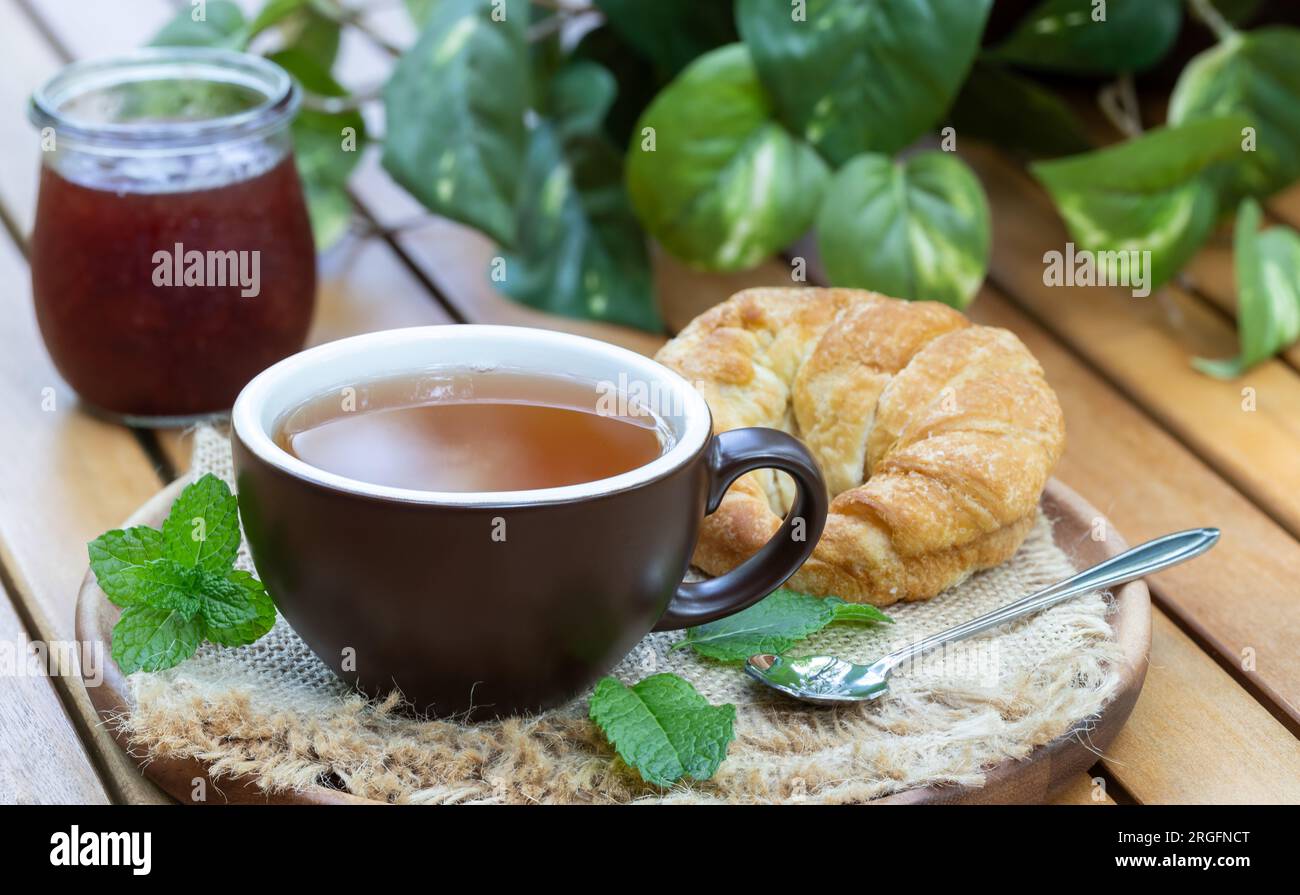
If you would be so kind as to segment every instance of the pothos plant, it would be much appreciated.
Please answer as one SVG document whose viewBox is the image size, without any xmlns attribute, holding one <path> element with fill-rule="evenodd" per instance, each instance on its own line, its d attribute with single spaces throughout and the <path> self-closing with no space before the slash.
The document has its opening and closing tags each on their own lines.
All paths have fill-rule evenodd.
<svg viewBox="0 0 1300 895">
<path fill-rule="evenodd" d="M 1300 179 L 1300 30 L 1285 26 L 1238 30 L 1259 9 L 1259 0 L 1041 0 L 999 37 L 987 34 L 991 0 L 405 0 L 418 37 L 398 56 L 381 94 L 386 117 L 381 158 L 387 172 L 429 210 L 481 230 L 502 247 L 494 284 L 517 300 L 552 312 L 662 329 L 653 293 L 650 241 L 698 269 L 731 272 L 753 267 L 811 232 L 830 282 L 966 307 L 985 278 L 990 250 L 989 211 L 979 180 L 953 151 L 960 136 L 992 140 L 1036 161 L 1030 168 L 1048 190 L 1078 247 L 1094 251 L 1149 251 L 1152 289 L 1174 277 L 1226 214 Z M 356 11 L 337 0 L 270 0 L 250 19 L 228 0 L 208 0 L 204 22 L 185 8 L 155 41 L 262 48 L 299 80 L 308 99 L 293 132 L 319 244 L 327 245 L 346 232 L 350 210 L 343 187 L 359 153 L 340 150 L 340 134 L 351 134 L 355 151 L 367 140 L 360 105 L 332 76 L 341 27 L 357 21 Z M 1133 123 L 1126 142 L 1095 151 L 1078 121 L 1040 75 L 1128 80 L 1165 59 L 1186 23 L 1211 31 L 1218 43 L 1191 61 L 1176 82 L 1164 126 L 1144 133 Z M 1291 231 L 1237 226 L 1241 353 L 1237 360 L 1197 364 L 1212 375 L 1234 375 L 1300 336 L 1300 303 L 1295 286 L 1300 242 Z"/>
</svg>

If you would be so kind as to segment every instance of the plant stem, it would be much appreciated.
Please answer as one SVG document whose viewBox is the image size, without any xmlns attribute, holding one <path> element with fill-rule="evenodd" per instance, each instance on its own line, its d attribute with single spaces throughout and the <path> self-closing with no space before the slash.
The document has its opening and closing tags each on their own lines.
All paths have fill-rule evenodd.
<svg viewBox="0 0 1300 895">
<path fill-rule="evenodd" d="M 1188 7 L 1193 16 L 1198 19 L 1215 34 L 1216 38 L 1222 42 L 1238 34 L 1236 30 L 1213 4 L 1210 0 L 1187 0 Z"/>
<path fill-rule="evenodd" d="M 1113 83 L 1102 88 L 1098 95 L 1098 103 L 1103 113 L 1113 126 L 1128 138 L 1140 136 L 1143 132 L 1139 103 L 1132 74 L 1124 73 Z"/>
</svg>

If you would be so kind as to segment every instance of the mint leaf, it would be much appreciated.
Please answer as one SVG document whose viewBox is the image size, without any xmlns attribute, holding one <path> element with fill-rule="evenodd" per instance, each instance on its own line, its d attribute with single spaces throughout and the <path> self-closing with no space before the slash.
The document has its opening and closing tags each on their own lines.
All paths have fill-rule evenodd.
<svg viewBox="0 0 1300 895">
<path fill-rule="evenodd" d="M 156 671 L 173 666 L 193 655 L 202 638 L 201 624 L 197 618 L 188 617 L 179 609 L 136 603 L 126 607 L 113 632 L 112 643 L 112 656 L 124 674 L 128 675 L 136 671 Z"/>
<path fill-rule="evenodd" d="M 821 598 L 785 589 L 779 589 L 757 604 L 737 614 L 687 630 L 685 639 L 674 645 L 674 649 L 688 646 L 701 655 L 724 662 L 741 662 L 750 656 L 761 653 L 782 654 L 798 641 L 837 621 L 893 621 L 874 607 L 848 603 L 836 597 Z"/>
<path fill-rule="evenodd" d="M 711 778 L 726 755 L 727 747 L 734 737 L 735 706 L 731 705 L 712 706 L 686 681 L 674 675 L 665 673 L 651 676 L 629 688 L 612 676 L 598 682 L 590 702 L 590 718 L 604 733 L 624 761 L 637 770 L 646 782 L 663 787 L 669 786 L 686 776 L 700 781 Z"/>
<path fill-rule="evenodd" d="M 239 646 L 252 643 L 268 632 L 275 623 L 275 606 L 260 581 L 245 571 L 235 570 L 205 591 L 200 611 L 203 621 L 206 640 L 225 646 Z"/>
<path fill-rule="evenodd" d="M 224 481 L 209 473 L 185 488 L 173 505 L 162 527 L 165 556 L 183 565 L 220 573 L 229 570 L 236 557 L 240 541 L 237 502 Z"/>
<path fill-rule="evenodd" d="M 125 606 L 135 601 L 140 580 L 145 564 L 162 556 L 164 550 L 162 533 L 146 526 L 139 526 L 128 529 L 108 531 L 88 544 L 90 566 L 100 587 L 114 604 Z"/>
<path fill-rule="evenodd" d="M 165 557 L 147 563 L 137 574 L 135 595 L 136 603 L 177 610 L 188 618 L 194 615 L 199 610 L 201 599 L 198 591 L 203 577 L 208 574 L 201 569 L 186 566 Z"/>
<path fill-rule="evenodd" d="M 893 623 L 893 619 L 878 608 L 870 604 L 860 603 L 851 603 L 836 597 L 828 597 L 824 600 L 834 606 L 834 622 L 848 622 Z"/>
<path fill-rule="evenodd" d="M 161 531 L 144 526 L 107 532 L 88 544 L 90 563 L 100 587 L 111 601 L 125 609 L 112 634 L 112 655 L 125 674 L 169 668 L 191 656 L 203 638 L 226 647 L 250 644 L 268 632 L 277 618 L 274 603 L 260 582 L 249 573 L 232 568 L 241 541 L 237 502 L 224 482 L 209 474 L 185 488 L 173 505 Z"/>
</svg>

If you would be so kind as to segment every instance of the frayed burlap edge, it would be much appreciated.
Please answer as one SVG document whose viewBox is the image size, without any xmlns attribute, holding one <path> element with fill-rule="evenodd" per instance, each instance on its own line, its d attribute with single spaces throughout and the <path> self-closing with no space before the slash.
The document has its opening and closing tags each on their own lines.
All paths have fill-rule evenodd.
<svg viewBox="0 0 1300 895">
<path fill-rule="evenodd" d="M 114 719 L 139 757 L 197 759 L 215 780 L 240 777 L 270 792 L 298 791 L 330 783 L 362 798 L 409 803 L 526 803 L 679 802 L 683 803 L 858 802 L 929 784 L 982 786 L 986 769 L 1002 761 L 1024 759 L 1033 749 L 1070 733 L 1085 738 L 1091 721 L 1116 691 L 1122 657 L 1108 624 L 1105 596 L 1091 593 L 972 644 L 996 656 L 991 679 L 926 665 L 895 677 L 889 698 L 871 704 L 832 708 L 798 705 L 748 682 L 739 671 L 670 648 L 680 634 L 649 635 L 614 672 L 628 683 L 660 670 L 686 675 L 712 702 L 732 701 L 737 707 L 736 739 L 713 780 L 684 782 L 664 791 L 651 786 L 623 764 L 587 718 L 587 697 L 537 716 L 474 725 L 411 718 L 396 697 L 368 701 L 332 678 L 280 619 L 265 645 L 227 651 L 206 645 L 194 659 L 166 672 L 130 677 L 131 710 Z M 1041 517 L 1020 552 L 1006 566 L 979 575 L 929 603 L 892 608 L 898 622 L 888 633 L 838 625 L 800 645 L 799 653 L 834 652 L 858 660 L 953 622 L 1069 572 L 1069 561 L 1051 540 L 1050 524 Z M 215 432 L 199 430 L 194 468 L 229 476 L 228 444 Z"/>
</svg>

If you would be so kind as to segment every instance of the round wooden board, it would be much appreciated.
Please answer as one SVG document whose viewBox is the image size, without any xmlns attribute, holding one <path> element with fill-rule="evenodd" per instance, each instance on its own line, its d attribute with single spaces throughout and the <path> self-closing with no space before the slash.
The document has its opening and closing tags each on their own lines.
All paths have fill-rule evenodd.
<svg viewBox="0 0 1300 895">
<path fill-rule="evenodd" d="M 939 786 L 910 790 L 876 800 L 873 804 L 993 804 L 1045 802 L 1096 762 L 1099 754 L 1111 743 L 1133 708 L 1145 678 L 1150 640 L 1150 598 L 1145 582 L 1136 580 L 1116 590 L 1111 622 L 1124 657 L 1117 694 L 1090 726 L 1086 737 L 1067 735 L 1034 750 L 1024 761 L 1007 760 L 987 770 L 984 787 Z M 199 760 L 159 757 L 147 762 L 135 755 L 144 775 L 181 802 L 192 802 L 196 780 L 203 780 L 211 793 L 206 802 L 225 803 L 366 804 L 374 802 L 322 786 L 296 792 L 268 794 L 249 781 L 227 778 L 213 782 Z M 1053 521 L 1055 541 L 1082 569 L 1128 548 L 1108 520 L 1074 491 L 1053 478 L 1043 494 L 1043 509 Z M 88 570 L 81 585 L 76 612 L 76 632 L 81 643 L 97 642 L 109 657 L 110 635 L 121 611 L 110 603 Z M 86 687 L 92 703 L 105 721 L 128 709 L 126 681 L 112 659 L 105 661 L 100 685 Z M 124 524 L 159 526 L 187 480 L 179 480 L 157 493 Z M 1105 521 L 1107 540 L 1098 542 L 1091 537 L 1097 520 Z M 131 755 L 126 738 L 110 725 L 118 744 Z"/>
</svg>

